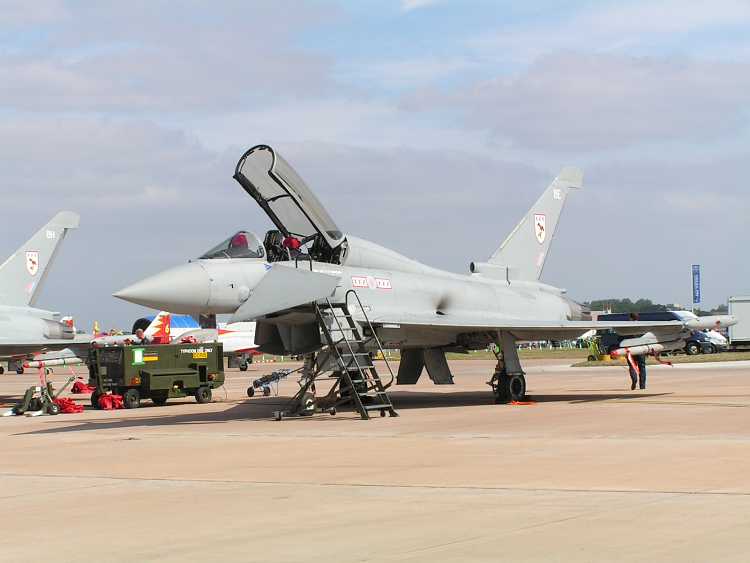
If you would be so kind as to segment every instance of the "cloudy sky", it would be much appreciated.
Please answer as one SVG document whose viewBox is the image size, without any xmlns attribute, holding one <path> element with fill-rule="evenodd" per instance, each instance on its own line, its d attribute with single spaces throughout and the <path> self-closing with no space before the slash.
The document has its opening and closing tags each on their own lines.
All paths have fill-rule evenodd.
<svg viewBox="0 0 750 563">
<path fill-rule="evenodd" d="M 733 294 L 750 293 L 747 171 L 750 167 L 750 4 L 745 0 L 670 0 L 618 2 L 556 1 L 527 3 L 483 0 L 219 1 L 215 2 L 0 0 L 0 185 L 3 214 L 0 224 L 0 255 L 6 256 L 60 208 L 81 213 L 81 228 L 67 239 L 39 305 L 74 314 L 80 324 L 127 325 L 144 310 L 116 300 L 109 294 L 134 280 L 194 257 L 240 227 L 263 232 L 271 225 L 230 176 L 243 150 L 257 143 L 271 143 L 299 170 L 343 229 L 438 267 L 463 273 L 471 260 L 486 258 L 564 164 L 586 168 L 586 188 L 570 200 L 543 279 L 568 289 L 574 298 L 641 297 L 686 303 L 690 298 L 690 264 L 703 264 L 705 305 L 714 306 Z"/>
</svg>

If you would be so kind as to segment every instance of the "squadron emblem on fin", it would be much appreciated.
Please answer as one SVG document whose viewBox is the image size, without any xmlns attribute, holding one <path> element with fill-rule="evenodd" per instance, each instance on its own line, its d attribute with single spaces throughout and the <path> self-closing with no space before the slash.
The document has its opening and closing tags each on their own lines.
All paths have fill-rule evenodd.
<svg viewBox="0 0 750 563">
<path fill-rule="evenodd" d="M 543 244 L 546 238 L 546 214 L 534 214 L 534 227 L 535 235 L 539 243 Z"/>
</svg>

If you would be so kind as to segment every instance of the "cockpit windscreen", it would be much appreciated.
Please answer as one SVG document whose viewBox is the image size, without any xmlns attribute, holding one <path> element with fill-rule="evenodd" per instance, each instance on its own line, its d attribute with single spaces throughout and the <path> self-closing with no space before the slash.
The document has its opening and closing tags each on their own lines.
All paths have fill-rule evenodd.
<svg viewBox="0 0 750 563">
<path fill-rule="evenodd" d="M 265 254 L 262 243 L 255 234 L 247 231 L 239 231 L 201 256 L 200 259 L 217 259 L 240 258 L 263 258 Z"/>
</svg>

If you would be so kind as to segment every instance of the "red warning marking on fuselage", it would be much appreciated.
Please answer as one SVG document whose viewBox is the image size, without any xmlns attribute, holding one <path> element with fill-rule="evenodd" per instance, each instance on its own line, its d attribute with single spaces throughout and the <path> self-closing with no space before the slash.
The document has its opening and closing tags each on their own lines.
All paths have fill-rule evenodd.
<svg viewBox="0 0 750 563">
<path fill-rule="evenodd" d="M 375 278 L 371 276 L 352 276 L 351 280 L 352 282 L 352 287 L 356 289 L 377 289 L 388 290 L 392 289 L 392 284 L 390 279 L 384 278 Z"/>
</svg>

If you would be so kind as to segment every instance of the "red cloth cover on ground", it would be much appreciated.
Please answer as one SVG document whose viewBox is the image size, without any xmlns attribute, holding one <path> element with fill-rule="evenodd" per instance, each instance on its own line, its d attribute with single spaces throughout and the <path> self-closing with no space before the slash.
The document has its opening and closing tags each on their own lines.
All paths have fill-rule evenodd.
<svg viewBox="0 0 750 563">
<path fill-rule="evenodd" d="M 98 400 L 100 408 L 104 410 L 109 410 L 120 409 L 124 408 L 123 399 L 122 395 L 112 394 L 104 394 Z"/>
<path fill-rule="evenodd" d="M 80 413 L 84 411 L 84 407 L 75 403 L 72 399 L 66 397 L 62 398 L 57 398 L 53 400 L 53 403 L 57 405 L 60 409 L 60 413 L 67 414 L 73 414 Z"/>
<path fill-rule="evenodd" d="M 96 388 L 95 386 L 89 385 L 80 380 L 76 380 L 71 389 L 72 394 L 91 394 Z"/>
</svg>

